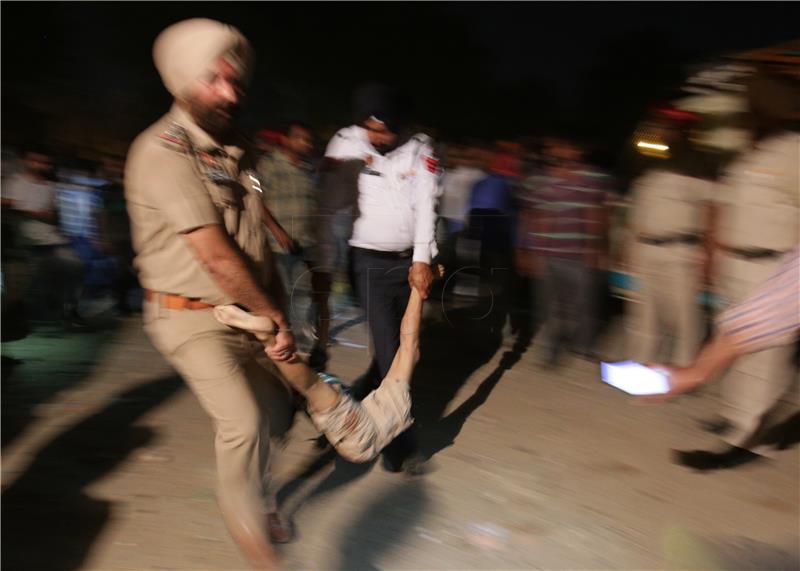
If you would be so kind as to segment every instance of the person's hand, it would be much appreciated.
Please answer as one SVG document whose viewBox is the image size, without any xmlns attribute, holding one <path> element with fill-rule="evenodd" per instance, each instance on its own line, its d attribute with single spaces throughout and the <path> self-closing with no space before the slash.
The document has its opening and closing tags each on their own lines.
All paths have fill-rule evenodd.
<svg viewBox="0 0 800 571">
<path fill-rule="evenodd" d="M 422 262 L 414 262 L 409 271 L 409 284 L 419 292 L 422 299 L 427 299 L 434 279 L 434 275 L 430 265 Z"/>
<path fill-rule="evenodd" d="M 665 394 L 644 396 L 636 398 L 636 402 L 644 404 L 665 402 L 685 393 L 690 392 L 702 386 L 705 382 L 704 376 L 695 367 L 679 368 L 675 368 L 663 365 L 647 365 L 651 368 L 664 369 L 668 374 L 669 391 Z"/>
<path fill-rule="evenodd" d="M 293 362 L 297 359 L 295 341 L 294 337 L 291 331 L 278 331 L 274 338 L 274 343 L 267 345 L 265 349 L 266 354 L 271 360 L 279 362 Z"/>
<path fill-rule="evenodd" d="M 284 229 L 280 228 L 276 230 L 275 235 L 276 240 L 283 249 L 288 253 L 292 253 L 296 245 L 294 241 Z"/>
</svg>

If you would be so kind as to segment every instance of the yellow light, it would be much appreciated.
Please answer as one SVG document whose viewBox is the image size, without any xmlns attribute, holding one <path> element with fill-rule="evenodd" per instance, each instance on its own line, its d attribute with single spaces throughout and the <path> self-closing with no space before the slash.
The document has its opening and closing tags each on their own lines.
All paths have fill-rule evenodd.
<svg viewBox="0 0 800 571">
<path fill-rule="evenodd" d="M 666 145 L 649 143 L 642 141 L 637 142 L 637 147 L 642 148 L 655 150 L 660 151 L 665 151 L 669 150 L 669 146 Z"/>
</svg>

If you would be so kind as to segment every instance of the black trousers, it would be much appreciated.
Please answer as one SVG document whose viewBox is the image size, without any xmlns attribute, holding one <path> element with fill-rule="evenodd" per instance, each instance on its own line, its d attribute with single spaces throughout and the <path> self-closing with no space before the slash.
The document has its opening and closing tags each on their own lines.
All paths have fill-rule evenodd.
<svg viewBox="0 0 800 571">
<path fill-rule="evenodd" d="M 355 291 L 360 303 L 366 314 L 374 355 L 369 371 L 353 385 L 353 395 L 359 401 L 377 387 L 389 371 L 400 342 L 400 326 L 410 295 L 410 286 L 408 282 L 408 273 L 412 263 L 412 258 L 392 257 L 357 248 L 350 248 L 350 271 Z M 409 430 L 397 437 L 383 452 L 394 461 L 401 462 L 403 458 L 416 451 L 417 445 L 415 432 L 413 426 Z"/>
<path fill-rule="evenodd" d="M 365 312 L 371 336 L 379 381 L 387 374 L 399 345 L 400 324 L 410 296 L 410 287 L 408 281 L 408 273 L 412 263 L 411 258 L 391 258 L 374 254 L 367 250 L 351 248 L 351 264 L 354 287 L 360 303 Z"/>
</svg>

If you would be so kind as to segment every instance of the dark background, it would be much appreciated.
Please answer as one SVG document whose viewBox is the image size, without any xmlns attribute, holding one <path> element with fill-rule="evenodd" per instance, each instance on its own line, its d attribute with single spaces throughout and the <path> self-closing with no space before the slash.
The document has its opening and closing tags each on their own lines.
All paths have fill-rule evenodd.
<svg viewBox="0 0 800 571">
<path fill-rule="evenodd" d="M 151 61 L 151 46 L 157 34 L 169 24 L 190 17 L 209 17 L 237 25 L 253 44 L 258 58 L 245 125 L 249 130 L 299 117 L 326 131 L 349 123 L 353 88 L 368 79 L 394 84 L 403 94 L 409 115 L 442 137 L 510 137 L 561 131 L 587 137 L 607 150 L 621 146 L 648 104 L 672 96 L 691 67 L 724 54 L 781 43 L 799 36 L 800 6 L 793 3 L 574 3 L 326 3 L 306 2 L 284 3 L 12 3 L 2 3 L 3 135 L 7 143 L 52 138 L 86 146 L 109 145 L 109 152 L 123 152 L 128 141 L 165 111 L 170 102 Z"/>
</svg>

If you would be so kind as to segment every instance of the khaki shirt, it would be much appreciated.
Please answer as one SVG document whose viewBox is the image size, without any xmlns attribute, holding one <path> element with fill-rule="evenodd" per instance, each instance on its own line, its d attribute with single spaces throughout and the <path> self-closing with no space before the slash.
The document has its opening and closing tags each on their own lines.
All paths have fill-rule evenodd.
<svg viewBox="0 0 800 571">
<path fill-rule="evenodd" d="M 143 288 L 198 299 L 215 305 L 234 303 L 232 299 L 220 289 L 192 251 L 183 234 L 200 227 L 215 224 L 222 225 L 241 250 L 264 288 L 268 285 L 270 263 L 258 184 L 251 158 L 242 145 L 221 146 L 195 124 L 185 112 L 174 106 L 169 113 L 141 134 L 130 147 L 125 174 L 126 199 L 131 223 L 132 242 L 136 255 L 135 262 Z"/>
<path fill-rule="evenodd" d="M 630 225 L 636 235 L 654 238 L 666 238 L 686 234 L 705 234 L 706 230 L 705 210 L 712 198 L 713 183 L 704 180 L 661 169 L 654 169 L 644 174 L 634 182 L 631 192 L 633 207 L 630 219 Z"/>
<path fill-rule="evenodd" d="M 800 134 L 784 133 L 759 142 L 755 148 L 744 152 L 730 166 L 722 180 L 716 195 L 718 206 L 718 242 L 727 247 L 741 249 L 766 249 L 780 251 L 790 251 L 798 242 L 800 233 Z"/>
</svg>

